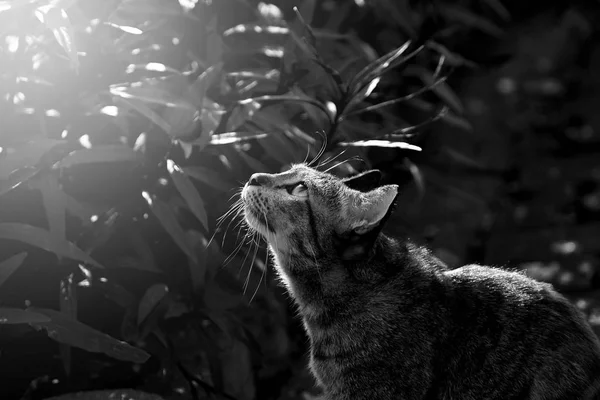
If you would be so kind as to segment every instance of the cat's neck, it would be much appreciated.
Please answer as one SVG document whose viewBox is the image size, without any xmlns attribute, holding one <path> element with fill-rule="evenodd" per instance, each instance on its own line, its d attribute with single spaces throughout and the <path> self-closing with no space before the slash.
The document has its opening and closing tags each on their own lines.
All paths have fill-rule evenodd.
<svg viewBox="0 0 600 400">
<path fill-rule="evenodd" d="M 331 313 L 340 313 L 348 302 L 359 297 L 366 286 L 375 286 L 379 283 L 387 281 L 394 275 L 401 273 L 410 262 L 411 256 L 411 246 L 408 242 L 396 240 L 381 234 L 374 247 L 373 253 L 369 259 L 350 263 L 341 261 L 337 256 L 323 257 L 319 259 L 310 259 L 303 257 L 274 252 L 279 274 L 281 279 L 294 299 L 303 317 L 308 318 Z"/>
</svg>

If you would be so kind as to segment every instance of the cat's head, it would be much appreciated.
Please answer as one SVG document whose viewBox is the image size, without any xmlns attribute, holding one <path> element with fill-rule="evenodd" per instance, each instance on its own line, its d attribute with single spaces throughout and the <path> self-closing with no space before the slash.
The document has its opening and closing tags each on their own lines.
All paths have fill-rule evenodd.
<svg viewBox="0 0 600 400">
<path fill-rule="evenodd" d="M 398 185 L 388 185 L 380 186 L 380 171 L 373 170 L 345 179 L 300 164 L 292 166 L 288 171 L 276 174 L 259 173 L 252 175 L 242 191 L 245 218 L 250 227 L 264 236 L 276 253 L 292 256 L 305 256 L 312 260 L 333 254 L 345 261 L 364 260 L 368 257 L 398 193 Z"/>
</svg>

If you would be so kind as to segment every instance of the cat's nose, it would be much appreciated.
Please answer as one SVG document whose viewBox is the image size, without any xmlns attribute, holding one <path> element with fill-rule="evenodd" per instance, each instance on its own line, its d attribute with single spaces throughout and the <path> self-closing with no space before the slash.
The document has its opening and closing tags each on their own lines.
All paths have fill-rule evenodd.
<svg viewBox="0 0 600 400">
<path fill-rule="evenodd" d="M 248 182 L 249 187 L 250 186 L 265 186 L 268 182 L 268 177 L 266 174 L 260 173 L 254 173 L 250 178 Z"/>
</svg>

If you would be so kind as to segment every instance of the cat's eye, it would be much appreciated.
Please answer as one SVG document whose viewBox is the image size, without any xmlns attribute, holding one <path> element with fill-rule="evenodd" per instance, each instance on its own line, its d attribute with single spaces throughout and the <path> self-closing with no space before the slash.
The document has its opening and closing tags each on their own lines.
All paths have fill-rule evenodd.
<svg viewBox="0 0 600 400">
<path fill-rule="evenodd" d="M 308 195 L 308 189 L 304 183 L 303 182 L 299 182 L 299 183 L 292 185 L 287 186 L 286 189 L 288 193 L 294 196 L 301 197 L 307 197 Z"/>
</svg>

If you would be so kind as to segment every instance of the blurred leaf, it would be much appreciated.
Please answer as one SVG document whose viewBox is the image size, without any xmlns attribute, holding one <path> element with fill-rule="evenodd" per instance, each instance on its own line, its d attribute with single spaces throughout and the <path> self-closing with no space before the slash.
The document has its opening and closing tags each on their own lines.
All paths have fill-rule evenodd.
<svg viewBox="0 0 600 400">
<path fill-rule="evenodd" d="M 50 321 L 50 318 L 43 314 L 28 310 L 14 308 L 0 307 L 0 324 L 16 324 L 48 322 Z"/>
<path fill-rule="evenodd" d="M 26 167 L 31 167 L 36 165 L 45 154 L 57 145 L 66 143 L 66 141 L 43 138 L 38 138 L 35 140 L 13 146 L 7 145 L 3 145 L 3 150 L 0 154 L 0 180 L 4 180 L 8 179 L 13 171 Z"/>
<path fill-rule="evenodd" d="M 77 71 L 79 68 L 79 61 L 77 51 L 73 43 L 74 31 L 67 14 L 65 10 L 51 5 L 45 5 L 38 8 L 35 13 L 38 19 L 53 31 L 55 37 L 60 46 L 65 50 L 70 59 L 72 64 Z"/>
<path fill-rule="evenodd" d="M 447 109 L 443 112 L 438 113 L 439 118 L 449 124 L 463 129 L 467 131 L 472 131 L 472 127 L 470 123 L 465 118 L 459 117 L 447 111 Z M 435 109 L 435 105 L 420 99 L 414 98 L 404 103 L 411 106 L 412 106 L 421 110 L 430 112 Z"/>
<path fill-rule="evenodd" d="M 128 238 L 133 250 L 139 257 L 139 262 L 135 263 L 132 267 L 138 269 L 158 273 L 162 273 L 162 271 L 157 267 L 152 250 L 149 245 L 143 237 L 138 229 L 132 229 L 128 233 Z"/>
<path fill-rule="evenodd" d="M 211 135 L 210 145 L 223 145 L 241 142 L 251 140 L 264 138 L 269 135 L 265 133 L 261 134 L 257 134 L 253 132 L 228 132 L 223 134 Z"/>
<path fill-rule="evenodd" d="M 35 168 L 24 168 L 17 171 L 10 175 L 9 179 L 4 180 L 0 180 L 0 196 L 4 195 L 32 178 L 38 174 L 40 170 Z M 0 162 L 1 165 L 1 159 Z"/>
<path fill-rule="evenodd" d="M 40 190 L 51 236 L 54 242 L 53 248 L 59 248 L 66 239 L 66 203 L 62 191 L 59 186 L 57 175 L 51 171 L 44 171 L 35 182 L 32 186 Z M 61 255 L 58 255 L 60 260 Z"/>
<path fill-rule="evenodd" d="M 195 230 L 190 230 L 185 233 L 190 246 L 201 256 L 197 263 L 190 260 L 189 265 L 190 271 L 190 275 L 192 282 L 192 287 L 195 293 L 204 288 L 207 274 L 207 255 L 206 248 L 207 242 L 205 237 L 199 232 Z"/>
<path fill-rule="evenodd" d="M 29 324 L 39 329 L 45 329 L 49 337 L 61 343 L 63 343 L 92 352 L 105 354 L 116 359 L 137 363 L 145 363 L 151 355 L 140 349 L 132 346 L 125 342 L 116 339 L 70 318 L 64 314 L 54 310 L 31 307 L 26 310 L 43 315 L 51 319 L 46 322 L 32 322 Z"/>
<path fill-rule="evenodd" d="M 254 101 L 259 102 L 272 102 L 276 103 L 283 102 L 296 102 L 300 103 L 309 104 L 319 109 L 326 115 L 330 122 L 334 120 L 332 119 L 335 117 L 325 104 L 308 96 L 305 97 L 297 95 L 265 95 L 262 96 L 240 100 L 238 103 L 242 104 L 249 103 Z"/>
<path fill-rule="evenodd" d="M 221 190 L 226 192 L 231 190 L 231 189 L 236 186 L 232 183 L 225 180 L 222 175 L 210 169 L 199 166 L 193 166 L 189 167 L 183 167 L 182 169 L 185 174 L 191 177 L 217 189 Z"/>
<path fill-rule="evenodd" d="M 253 116 L 256 112 L 260 110 L 261 104 L 255 101 L 250 101 L 236 106 L 229 117 L 227 121 L 227 125 L 226 127 L 227 131 L 234 131 L 244 124 L 246 121 L 251 120 Z"/>
<path fill-rule="evenodd" d="M 64 257 L 84 262 L 99 268 L 104 267 L 93 259 L 87 254 L 70 242 L 66 240 L 58 241 L 54 239 L 49 231 L 38 227 L 19 223 L 0 223 L 0 239 L 13 240 L 19 241 L 37 247 Z"/>
<path fill-rule="evenodd" d="M 109 89 L 110 94 L 127 100 L 132 99 L 143 101 L 144 103 L 155 104 L 168 107 L 185 108 L 195 111 L 195 107 L 187 101 L 180 95 L 172 92 L 179 83 L 174 79 L 169 79 L 151 78 L 128 85 L 111 85 Z M 175 78 L 173 76 L 165 78 Z"/>
<path fill-rule="evenodd" d="M 406 74 L 413 74 L 418 76 L 426 86 L 426 88 L 431 90 L 437 94 L 441 99 L 455 111 L 462 114 L 464 110 L 462 103 L 458 97 L 450 87 L 445 83 L 446 77 L 436 79 L 433 74 L 423 67 L 416 66 L 406 70 Z"/>
<path fill-rule="evenodd" d="M 349 142 L 342 142 L 338 143 L 339 146 L 352 147 L 376 147 L 397 148 L 409 150 L 419 151 L 423 150 L 419 147 L 405 142 L 392 142 L 384 140 L 359 140 L 361 141 Z"/>
<path fill-rule="evenodd" d="M 282 35 L 288 35 L 290 31 L 287 27 L 280 26 L 274 25 L 262 25 L 250 23 L 240 24 L 230 28 L 224 31 L 222 35 L 225 37 L 230 36 L 236 34 L 255 33 L 259 34 L 262 33 Z"/>
<path fill-rule="evenodd" d="M 484 2 L 488 4 L 488 6 L 494 10 L 498 16 L 500 16 L 503 20 L 508 21 L 512 18 L 509 12 L 505 6 L 504 6 L 500 0 L 484 0 Z"/>
<path fill-rule="evenodd" d="M 202 109 L 205 105 L 204 99 L 205 99 L 207 90 L 212 86 L 221 75 L 223 66 L 223 64 L 219 63 L 208 68 L 190 85 L 186 94 L 191 104 L 192 104 L 198 109 Z"/>
<path fill-rule="evenodd" d="M 149 62 L 141 64 L 129 64 L 126 69 L 126 73 L 130 74 L 141 71 L 162 72 L 167 72 L 173 74 L 177 74 L 181 73 L 177 70 L 162 63 L 156 62 Z"/>
<path fill-rule="evenodd" d="M 0 262 L 0 286 L 2 286 L 5 282 L 16 269 L 20 267 L 23 263 L 28 254 L 25 252 L 21 252 L 13 256 L 12 256 L 5 260 Z"/>
<path fill-rule="evenodd" d="M 444 4 L 439 6 L 439 13 L 451 21 L 459 22 L 469 27 L 478 29 L 495 37 L 500 37 L 504 33 L 503 30 L 489 20 L 483 17 L 473 13 L 466 8 L 458 6 Z"/>
<path fill-rule="evenodd" d="M 425 182 L 423 175 L 418 166 L 411 161 L 407 158 L 404 159 L 404 164 L 411 174 L 414 180 L 418 190 L 419 196 L 421 199 L 425 193 L 425 186 L 424 182 Z"/>
<path fill-rule="evenodd" d="M 73 166 L 81 164 L 94 163 L 130 162 L 140 161 L 140 156 L 132 149 L 124 145 L 106 145 L 89 148 L 91 149 L 82 149 L 71 152 L 64 158 L 54 165 L 54 168 L 69 168 Z"/>
<path fill-rule="evenodd" d="M 451 51 L 441 44 L 434 41 L 427 42 L 427 47 L 436 51 L 445 57 L 447 63 L 453 66 L 459 66 L 464 65 L 471 68 L 476 68 L 477 64 L 471 61 L 466 59 L 460 55 L 456 53 Z"/>
<path fill-rule="evenodd" d="M 73 274 L 70 274 L 66 279 L 62 279 L 60 283 L 60 294 L 59 298 L 60 306 L 60 311 L 73 320 L 77 320 L 77 304 L 76 287 L 73 281 Z M 68 377 L 71 373 L 71 348 L 69 344 L 60 343 L 59 349 L 64 368 Z"/>
<path fill-rule="evenodd" d="M 174 241 L 187 256 L 192 260 L 197 261 L 197 256 L 186 240 L 185 232 L 179 223 L 171 208 L 166 204 L 155 196 L 151 196 L 148 192 L 142 192 L 143 196 L 149 205 L 154 214 Z"/>
<path fill-rule="evenodd" d="M 170 124 L 157 113 L 149 107 L 142 101 L 135 99 L 130 99 L 120 98 L 118 101 L 128 108 L 136 111 L 164 130 L 166 133 L 170 134 L 172 130 Z M 189 113 L 194 114 L 194 111 L 189 109 L 175 108 L 167 108 L 165 111 L 167 114 L 171 112 L 176 113 L 178 117 L 181 113 Z"/>
<path fill-rule="evenodd" d="M 167 161 L 167 169 L 176 187 L 192 212 L 201 223 L 206 230 L 208 230 L 208 220 L 204 206 L 204 203 L 195 187 L 189 178 L 173 160 L 169 159 Z"/>
<path fill-rule="evenodd" d="M 168 287 L 164 284 L 156 284 L 149 287 L 144 294 L 139 304 L 137 318 L 137 324 L 140 325 L 163 298 L 167 295 L 169 291 Z"/>
<path fill-rule="evenodd" d="M 144 32 L 138 28 L 130 26 L 120 25 L 110 22 L 105 22 L 106 25 L 111 26 L 124 32 L 131 34 L 138 35 L 140 35 Z"/>
</svg>

